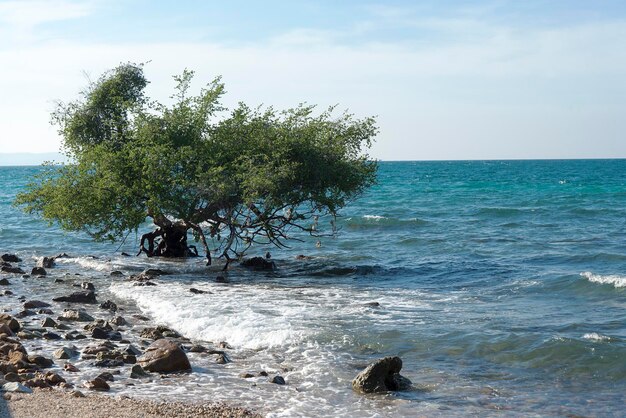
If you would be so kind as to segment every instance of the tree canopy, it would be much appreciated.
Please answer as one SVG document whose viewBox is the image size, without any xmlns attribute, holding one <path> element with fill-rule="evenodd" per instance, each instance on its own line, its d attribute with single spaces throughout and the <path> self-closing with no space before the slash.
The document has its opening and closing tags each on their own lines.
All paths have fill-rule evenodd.
<svg viewBox="0 0 626 418">
<path fill-rule="evenodd" d="M 50 165 L 16 200 L 27 212 L 35 213 L 67 230 L 85 230 L 96 240 L 120 240 L 151 219 L 156 230 L 142 235 L 140 250 L 150 256 L 189 256 L 198 252 L 187 241 L 188 231 L 201 243 L 210 265 L 212 252 L 229 260 L 239 257 L 254 243 L 284 246 L 293 229 L 312 234 L 319 234 L 318 216 L 332 215 L 375 182 L 377 164 L 366 155 L 377 130 L 374 118 L 357 119 L 347 112 L 336 114 L 334 107 L 319 113 L 314 106 L 304 104 L 282 111 L 267 107 L 252 108 L 242 103 L 229 111 L 219 103 L 225 89 L 218 77 L 194 95 L 189 94 L 194 73 L 187 70 L 175 77 L 176 87 L 170 106 L 152 100 L 144 94 L 147 84 L 142 65 L 128 63 L 108 71 L 86 89 L 76 101 L 59 104 L 52 117 L 62 137 L 64 150 L 72 162 L 61 166 Z"/>
</svg>

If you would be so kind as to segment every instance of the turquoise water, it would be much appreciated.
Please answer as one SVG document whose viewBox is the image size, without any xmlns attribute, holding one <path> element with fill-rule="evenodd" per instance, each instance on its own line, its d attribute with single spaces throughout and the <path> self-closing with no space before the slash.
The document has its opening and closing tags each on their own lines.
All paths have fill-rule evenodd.
<svg viewBox="0 0 626 418">
<path fill-rule="evenodd" d="M 108 278 L 105 273 L 115 268 L 131 271 L 154 263 L 143 258 L 121 257 L 119 251 L 133 252 L 138 244 L 132 235 L 124 245 L 94 244 L 84 234 L 66 234 L 9 206 L 12 199 L 38 168 L 0 167 L 0 251 L 17 252 L 25 258 L 67 252 L 75 256 L 65 268 L 100 272 L 113 296 L 133 304 L 156 320 L 172 325 L 199 340 L 227 339 L 239 348 L 240 367 L 290 365 L 284 376 L 297 391 L 276 392 L 273 386 L 254 393 L 227 372 L 221 378 L 246 405 L 271 405 L 271 415 L 415 416 L 562 415 L 621 416 L 626 390 L 626 160 L 580 160 L 570 161 L 381 162 L 378 184 L 342 212 L 338 237 L 296 243 L 291 250 L 271 251 L 280 269 L 274 274 L 253 274 L 236 268 L 229 272 L 230 286 L 218 288 L 213 279 L 220 267 L 206 270 L 199 261 L 158 264 L 180 271 L 160 287 L 136 289 Z M 350 380 L 367 361 L 386 355 L 400 355 L 404 361 L 403 373 L 414 381 L 417 390 L 390 396 L 360 397 L 350 391 Z M 219 289 L 208 302 L 190 298 L 185 290 L 192 283 Z M 204 385 L 201 372 L 197 381 L 189 382 L 189 396 L 229 397 Z M 295 260 L 297 254 L 310 255 L 310 260 Z M 379 309 L 365 305 L 378 300 Z M 265 254 L 265 247 L 251 253 Z"/>
</svg>

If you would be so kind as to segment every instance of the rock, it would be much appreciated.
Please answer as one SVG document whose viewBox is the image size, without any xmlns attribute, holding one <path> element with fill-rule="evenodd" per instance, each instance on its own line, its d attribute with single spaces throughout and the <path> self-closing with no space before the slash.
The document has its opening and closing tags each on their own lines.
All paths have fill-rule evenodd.
<svg viewBox="0 0 626 418">
<path fill-rule="evenodd" d="M 63 347 L 54 351 L 53 356 L 54 358 L 59 359 L 69 359 L 74 356 L 78 355 L 78 351 L 75 349 L 68 347 Z"/>
<path fill-rule="evenodd" d="M 217 276 L 215 280 L 218 283 L 228 283 L 228 280 L 223 276 Z"/>
<path fill-rule="evenodd" d="M 178 338 L 182 336 L 179 333 L 164 326 L 158 326 L 154 328 L 151 327 L 143 329 L 140 334 L 140 337 L 148 339 L 156 340 L 164 338 Z"/>
<path fill-rule="evenodd" d="M 136 319 L 142 321 L 149 321 L 150 319 L 150 318 L 144 315 L 138 314 L 134 314 L 131 316 Z"/>
<path fill-rule="evenodd" d="M 206 352 L 207 351 L 206 347 L 203 346 L 198 344 L 195 344 L 190 347 L 188 351 L 191 352 L 195 353 L 199 353 Z"/>
<path fill-rule="evenodd" d="M 230 362 L 230 360 L 226 354 L 218 354 L 218 355 L 215 362 L 218 364 L 226 364 Z"/>
<path fill-rule="evenodd" d="M 43 321 L 41 326 L 45 328 L 54 327 L 55 327 L 58 325 L 52 318 L 48 317 L 46 317 Z"/>
<path fill-rule="evenodd" d="M 121 341 L 122 339 L 122 335 L 120 332 L 107 330 L 104 328 L 97 327 L 93 329 L 92 334 L 92 338 L 99 339 L 103 339 L 115 341 Z"/>
<path fill-rule="evenodd" d="M 20 318 L 24 318 L 30 316 L 36 315 L 37 314 L 33 311 L 28 309 L 26 309 L 19 312 L 15 315 L 15 317 Z"/>
<path fill-rule="evenodd" d="M 258 376 L 267 377 L 268 375 L 269 374 L 265 371 L 260 371 L 258 374 Z"/>
<path fill-rule="evenodd" d="M 125 364 L 123 360 L 111 359 L 107 359 L 103 360 L 97 361 L 93 364 L 97 367 L 115 368 L 124 366 L 124 364 Z"/>
<path fill-rule="evenodd" d="M 141 274 L 149 276 L 154 276 L 167 275 L 171 274 L 169 272 L 159 269 L 145 269 Z"/>
<path fill-rule="evenodd" d="M 56 373 L 50 372 L 49 372 L 44 375 L 44 379 L 49 385 L 53 386 L 57 386 L 61 384 L 62 383 L 66 383 L 65 379 Z"/>
<path fill-rule="evenodd" d="M 16 334 L 16 335 L 18 338 L 27 340 L 32 339 L 34 339 L 39 337 L 41 336 L 30 331 L 24 330 L 21 331 Z"/>
<path fill-rule="evenodd" d="M 0 257 L 1 260 L 5 262 L 19 262 L 23 261 L 16 255 L 12 254 L 6 254 L 6 253 L 1 256 Z"/>
<path fill-rule="evenodd" d="M 283 377 L 276 375 L 278 376 L 274 376 L 270 381 L 272 383 L 280 385 L 285 385 L 286 383 Z"/>
<path fill-rule="evenodd" d="M 84 329 L 88 331 L 92 331 L 96 328 L 101 328 L 106 331 L 111 331 L 114 329 L 113 328 L 108 322 L 103 319 L 98 319 L 84 326 Z"/>
<path fill-rule="evenodd" d="M 153 282 L 149 281 L 143 281 L 141 282 L 137 282 L 132 285 L 134 286 L 156 286 L 157 284 Z"/>
<path fill-rule="evenodd" d="M 22 269 L 18 267 L 6 266 L 2 266 L 0 269 L 0 271 L 5 272 L 3 273 L 22 274 L 27 274 Z"/>
<path fill-rule="evenodd" d="M 64 370 L 68 372 L 78 372 L 80 371 L 77 367 L 70 363 L 66 363 L 64 366 Z"/>
<path fill-rule="evenodd" d="M 108 300 L 99 305 L 101 309 L 103 309 L 108 310 L 112 312 L 116 312 L 118 308 L 117 309 L 117 305 L 113 302 L 109 300 Z"/>
<path fill-rule="evenodd" d="M 96 377 L 99 378 L 100 378 L 106 381 L 113 382 L 114 380 L 114 375 L 108 372 L 103 372 Z"/>
<path fill-rule="evenodd" d="M 4 278 L 0 279 L 0 285 L 5 286 L 11 285 L 11 284 L 8 279 Z"/>
<path fill-rule="evenodd" d="M 86 339 L 87 337 L 79 332 L 75 330 L 73 330 L 66 334 L 65 334 L 64 338 L 67 340 L 75 340 Z"/>
<path fill-rule="evenodd" d="M 46 308 L 42 308 L 37 311 L 38 314 L 43 315 L 52 315 L 55 313 L 50 309 Z"/>
<path fill-rule="evenodd" d="M 90 390 L 99 391 L 109 391 L 110 387 L 106 381 L 98 377 L 90 381 L 84 382 L 84 386 Z"/>
<path fill-rule="evenodd" d="M 254 376 L 253 374 L 249 373 L 241 373 L 239 376 L 242 378 L 246 379 L 251 378 L 255 377 Z"/>
<path fill-rule="evenodd" d="M 59 335 L 55 333 L 51 332 L 47 332 L 42 335 L 42 336 L 44 339 L 53 340 L 58 340 L 63 338 Z"/>
<path fill-rule="evenodd" d="M 18 374 L 14 372 L 9 372 L 4 375 L 4 380 L 6 380 L 8 382 L 19 382 L 20 380 L 20 378 Z M 5 381 L 3 384 L 6 383 Z"/>
<path fill-rule="evenodd" d="M 369 307 L 380 307 L 380 303 L 375 301 L 373 302 L 368 302 L 363 304 L 364 306 Z"/>
<path fill-rule="evenodd" d="M 95 286 L 90 282 L 82 282 L 81 284 L 81 288 L 88 290 L 95 290 Z"/>
<path fill-rule="evenodd" d="M 218 347 L 224 349 L 232 349 L 233 347 L 231 345 L 224 341 L 220 341 L 222 342 L 219 342 Z"/>
<path fill-rule="evenodd" d="M 145 370 L 151 372 L 166 373 L 186 371 L 190 370 L 191 366 L 187 357 L 183 350 L 173 341 L 169 339 L 159 339 L 151 344 L 144 353 L 138 360 L 139 365 Z"/>
<path fill-rule="evenodd" d="M 28 362 L 34 364 L 35 364 L 41 368 L 47 368 L 51 367 L 55 364 L 54 363 L 51 359 L 38 355 L 32 355 L 28 356 Z"/>
<path fill-rule="evenodd" d="M 398 374 L 402 367 L 402 360 L 398 357 L 385 357 L 371 364 L 364 370 L 356 376 L 352 383 L 353 389 L 358 392 L 365 393 L 406 390 L 410 388 L 411 384 L 410 380 Z"/>
<path fill-rule="evenodd" d="M 64 280 L 57 278 L 54 280 L 54 283 L 64 283 Z"/>
<path fill-rule="evenodd" d="M 54 259 L 63 258 L 71 258 L 69 257 L 71 256 L 66 253 L 61 253 L 54 257 Z"/>
<path fill-rule="evenodd" d="M 50 268 L 54 267 L 55 264 L 54 257 L 43 257 L 42 259 L 38 261 L 37 266 L 44 268 Z"/>
<path fill-rule="evenodd" d="M 65 296 L 58 297 L 53 299 L 53 301 L 58 302 L 81 303 L 97 303 L 94 291 L 85 291 L 83 292 L 76 292 L 69 295 Z"/>
<path fill-rule="evenodd" d="M 61 315 L 58 319 L 64 321 L 90 322 L 95 320 L 94 318 L 83 310 L 66 309 Z"/>
<path fill-rule="evenodd" d="M 42 267 L 33 267 L 31 271 L 31 275 L 36 276 L 46 276 L 47 274 L 46 270 Z"/>
<path fill-rule="evenodd" d="M 196 294 L 211 294 L 211 292 L 194 288 L 189 288 L 190 292 Z"/>
<path fill-rule="evenodd" d="M 276 269 L 276 266 L 274 262 L 261 257 L 255 257 L 245 260 L 240 264 L 244 267 L 257 271 L 272 271 Z"/>
<path fill-rule="evenodd" d="M 7 296 L 14 295 L 12 294 L 14 293 L 9 290 L 4 290 L 2 293 L 2 295 Z"/>
<path fill-rule="evenodd" d="M 17 382 L 7 382 L 9 383 L 5 383 L 2 387 L 2 390 L 6 392 L 21 393 L 32 393 L 32 389 L 29 388 Z"/>
<path fill-rule="evenodd" d="M 118 277 L 124 276 L 123 272 L 119 271 L 112 271 L 109 276 Z"/>
<path fill-rule="evenodd" d="M 109 321 L 109 322 L 117 326 L 127 325 L 128 324 L 126 320 L 121 316 L 116 316 Z"/>
<path fill-rule="evenodd" d="M 8 325 L 3 323 L 4 324 L 0 324 L 0 334 L 5 334 L 9 336 L 12 336 L 13 334 L 12 330 L 10 329 Z"/>
<path fill-rule="evenodd" d="M 73 390 L 70 395 L 75 398 L 83 398 L 86 396 L 83 393 L 77 390 Z"/>
<path fill-rule="evenodd" d="M 136 379 L 141 378 L 145 378 L 150 377 L 150 375 L 144 371 L 144 369 L 139 365 L 135 365 L 131 368 L 131 372 L 130 377 Z"/>
<path fill-rule="evenodd" d="M 129 355 L 139 356 L 142 354 L 140 350 L 135 347 L 131 344 L 130 344 L 122 351 L 125 353 Z"/>
<path fill-rule="evenodd" d="M 45 302 L 37 300 L 31 300 L 24 303 L 23 306 L 26 310 L 27 309 L 46 308 L 51 306 L 51 305 Z"/>
<path fill-rule="evenodd" d="M 6 314 L 0 314 L 0 324 L 4 324 L 8 326 L 11 331 L 15 333 L 21 329 L 21 326 L 19 322 L 14 318 L 10 315 Z"/>
</svg>

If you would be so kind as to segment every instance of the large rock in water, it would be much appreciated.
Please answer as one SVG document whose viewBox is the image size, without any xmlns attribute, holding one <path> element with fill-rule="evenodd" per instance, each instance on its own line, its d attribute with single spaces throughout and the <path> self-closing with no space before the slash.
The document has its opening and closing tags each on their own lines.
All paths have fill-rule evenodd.
<svg viewBox="0 0 626 418">
<path fill-rule="evenodd" d="M 358 374 L 352 382 L 353 389 L 358 392 L 367 393 L 408 390 L 412 384 L 409 379 L 399 374 L 402 367 L 402 360 L 398 357 L 385 357 L 369 365 L 365 370 Z"/>
<path fill-rule="evenodd" d="M 137 363 L 145 370 L 150 372 L 165 373 L 188 371 L 192 368 L 185 353 L 174 341 L 167 339 L 159 339 L 150 345 L 142 356 L 137 359 Z"/>
<path fill-rule="evenodd" d="M 65 296 L 58 297 L 53 299 L 53 301 L 58 302 L 81 303 L 97 303 L 96 297 L 94 291 L 89 291 L 79 292 L 75 292 L 69 295 Z"/>
</svg>

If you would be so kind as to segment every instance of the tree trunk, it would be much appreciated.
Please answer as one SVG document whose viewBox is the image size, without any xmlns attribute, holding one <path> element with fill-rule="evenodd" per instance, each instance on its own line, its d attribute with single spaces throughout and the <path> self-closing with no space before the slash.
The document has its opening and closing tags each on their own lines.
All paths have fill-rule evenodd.
<svg viewBox="0 0 626 418">
<path fill-rule="evenodd" d="M 157 256 L 174 258 L 198 256 L 197 251 L 194 246 L 189 246 L 187 242 L 187 232 L 189 228 L 185 223 L 177 222 L 165 222 L 158 225 L 158 227 L 155 231 L 142 235 L 138 256 L 143 252 L 149 257 Z"/>
</svg>

